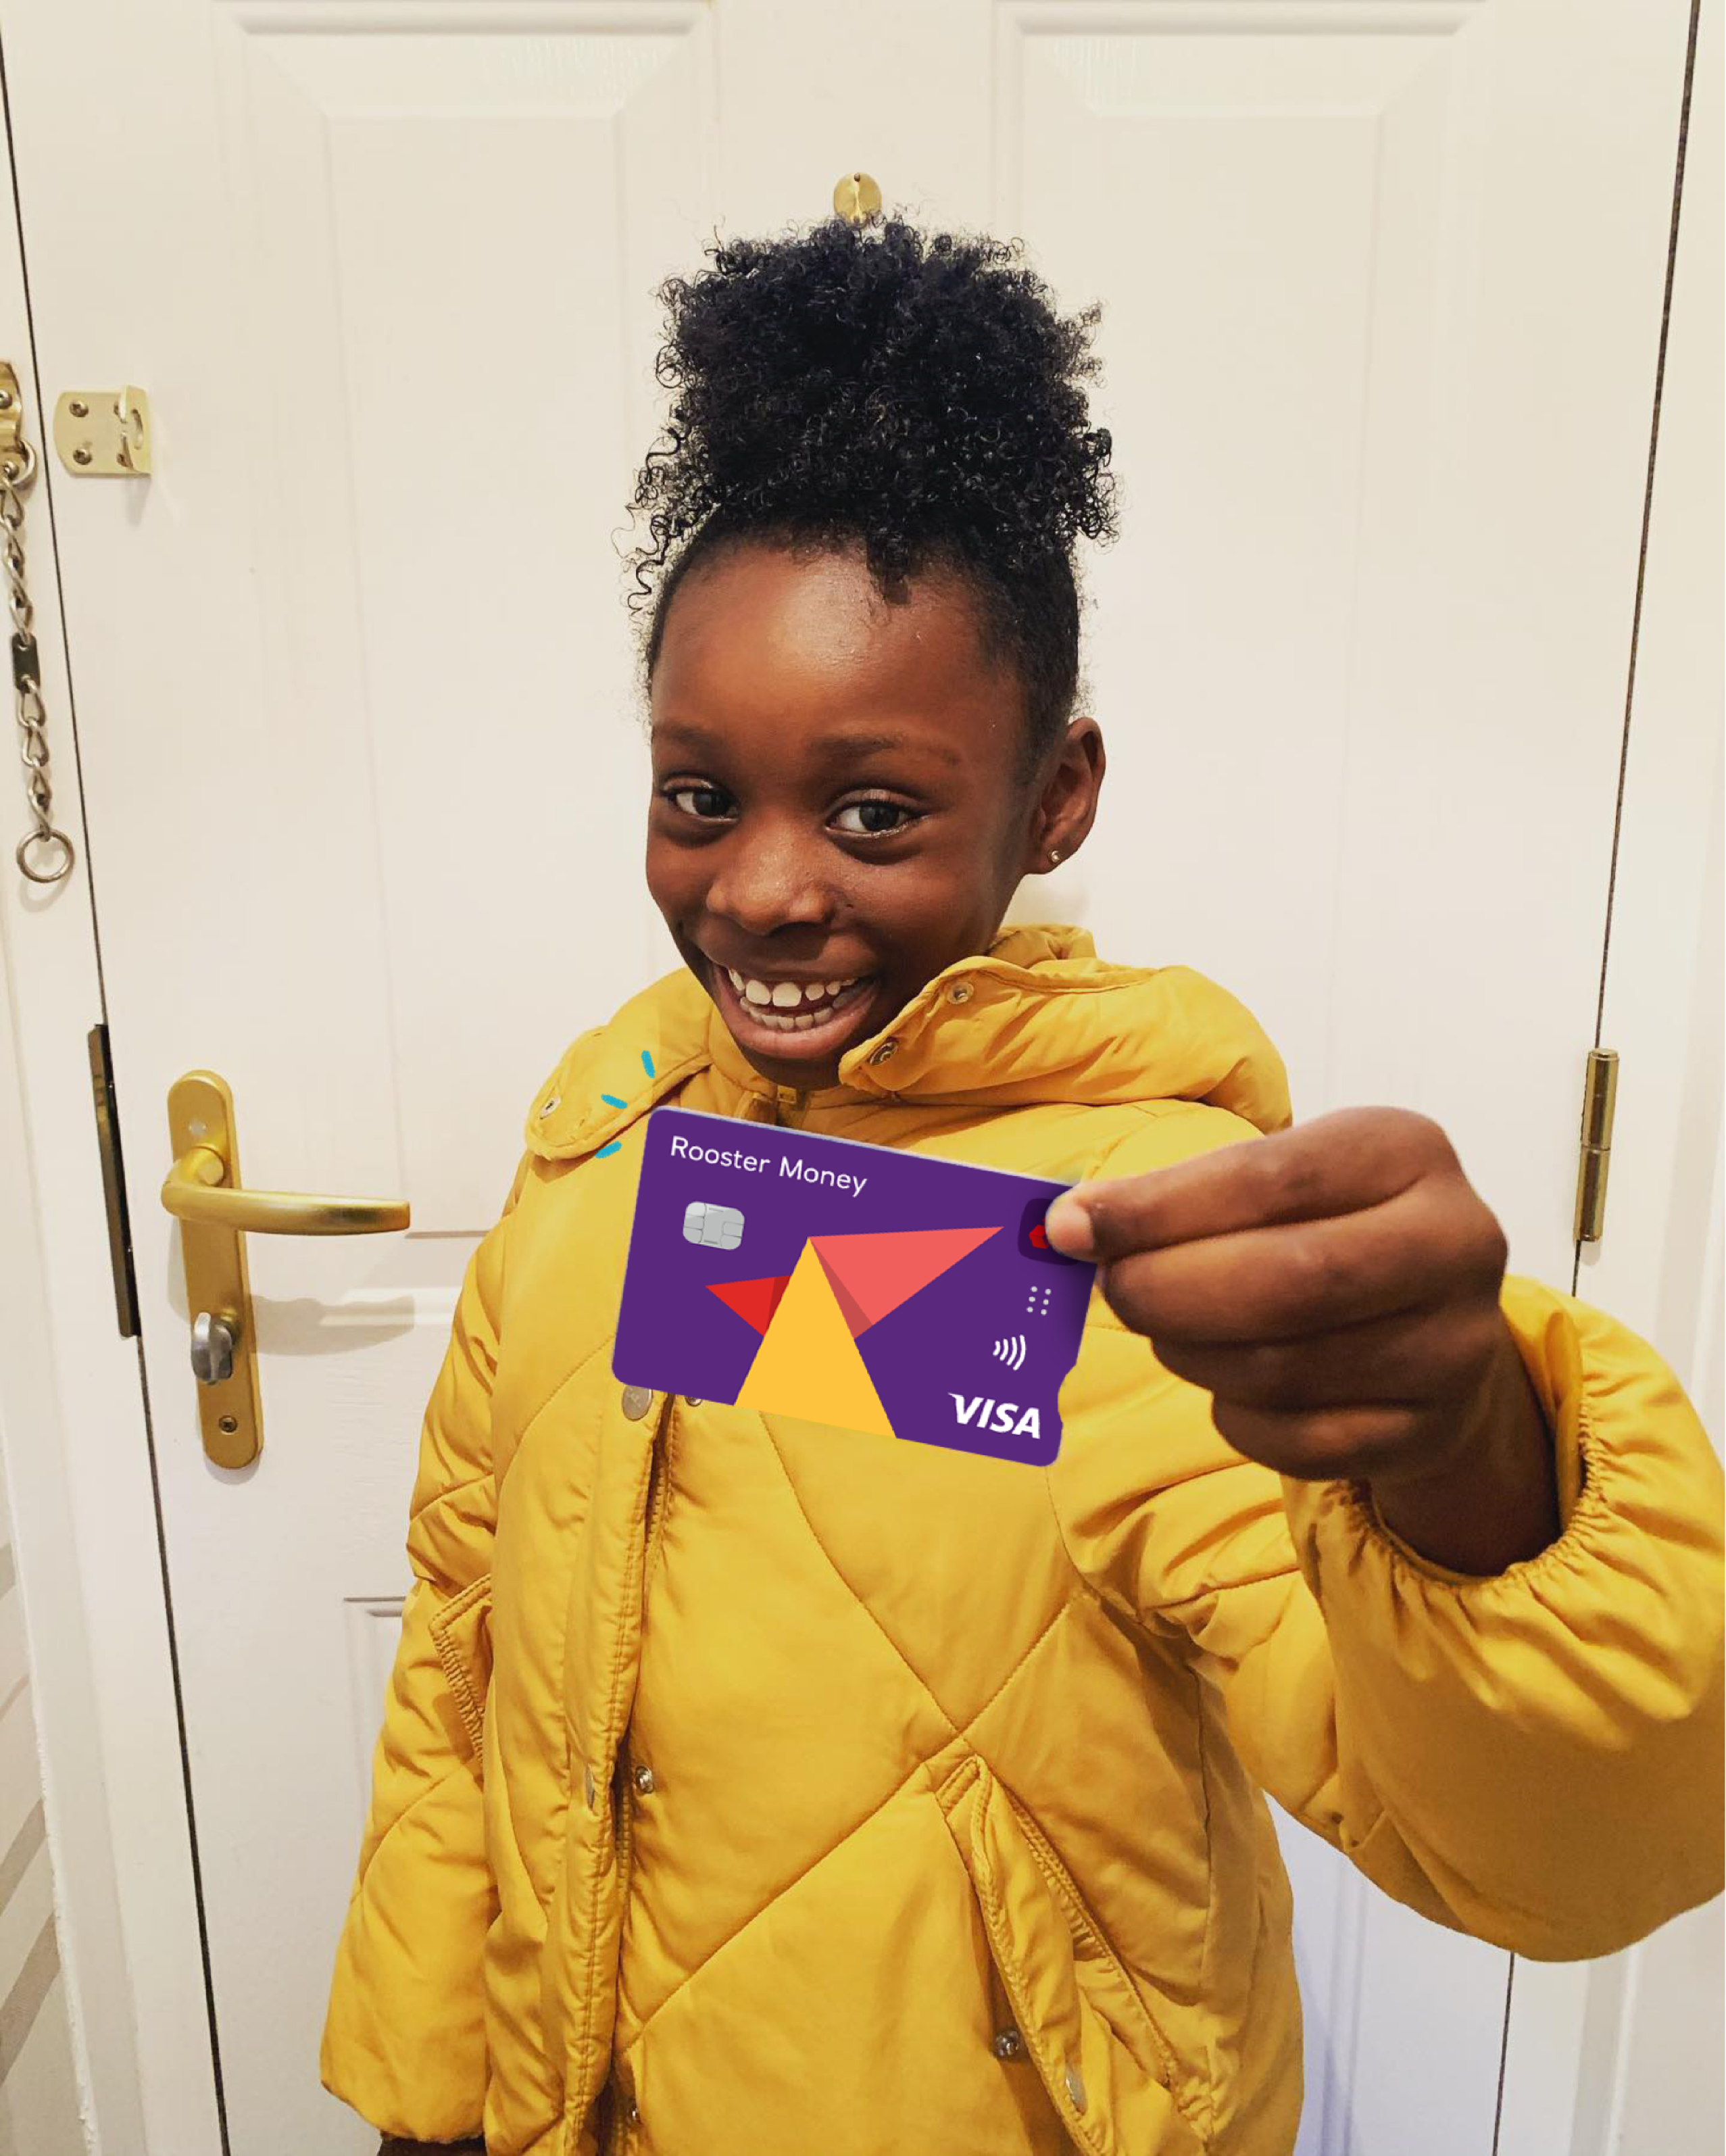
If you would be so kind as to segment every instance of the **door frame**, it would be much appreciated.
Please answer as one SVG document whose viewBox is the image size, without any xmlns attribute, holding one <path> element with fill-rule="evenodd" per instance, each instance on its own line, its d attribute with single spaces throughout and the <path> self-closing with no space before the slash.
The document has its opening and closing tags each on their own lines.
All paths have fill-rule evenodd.
<svg viewBox="0 0 1726 2156">
<path fill-rule="evenodd" d="M 1722 875 L 1723 545 L 1723 153 L 1721 8 L 1698 9 L 1674 206 L 1665 336 L 1659 367 L 1642 584 L 1633 637 L 1621 802 L 1596 1045 L 1619 1050 L 1622 1060 L 1603 1240 L 1578 1249 L 1574 1293 L 1606 1309 L 1656 1345 L 1687 1389 L 1718 1450 L 1726 1436 L 1723 1381 L 1723 1305 Z M 1624 1953 L 1579 1964 L 1515 1964 L 1508 2015 L 1497 2156 L 1602 2156 L 1646 2148 L 1652 2125 L 1636 2118 L 1638 2023 L 1693 1992 L 1696 1964 L 1705 1962 L 1719 1983 L 1723 1908 L 1718 1901 Z"/>
<path fill-rule="evenodd" d="M 44 429 L 9 163 L 0 200 L 0 350 L 18 371 L 39 475 L 27 500 L 24 537 L 46 711 L 57 822 L 72 835 L 79 857 L 67 880 L 48 889 L 27 884 L 8 858 L 26 824 L 20 768 L 9 758 L 0 797 L 6 886 L 0 909 L 0 1450 L 11 1492 L 20 1592 L 27 1624 L 64 1986 L 91 2147 L 108 2156 L 219 2156 L 222 2150 L 141 1363 L 137 1342 L 119 1333 L 86 1042 L 103 1013 L 100 971 L 53 533 L 55 459 Z M 162 1132 L 129 1132 L 144 1163 L 166 1142 Z"/>
</svg>

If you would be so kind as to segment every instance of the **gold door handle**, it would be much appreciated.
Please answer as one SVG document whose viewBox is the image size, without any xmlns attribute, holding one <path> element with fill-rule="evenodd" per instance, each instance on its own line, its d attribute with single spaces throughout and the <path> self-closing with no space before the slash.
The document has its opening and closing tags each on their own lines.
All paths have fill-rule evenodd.
<svg viewBox="0 0 1726 2156">
<path fill-rule="evenodd" d="M 228 1163 L 218 1151 L 199 1143 L 177 1159 L 162 1186 L 162 1202 L 167 1211 L 182 1221 L 254 1233 L 318 1235 L 342 1235 L 396 1231 L 409 1226 L 410 1209 L 407 1201 L 376 1198 L 352 1198 L 262 1191 L 236 1188 L 227 1183 Z"/>
<path fill-rule="evenodd" d="M 261 1422 L 244 1233 L 340 1235 L 396 1231 L 409 1226 L 410 1208 L 405 1200 L 249 1190 L 241 1183 L 233 1099 L 225 1081 L 211 1070 L 187 1072 L 170 1088 L 168 1106 L 172 1164 L 162 1188 L 162 1204 L 182 1224 L 182 1249 L 204 1448 L 212 1462 L 227 1467 L 245 1466 L 261 1447 Z"/>
</svg>

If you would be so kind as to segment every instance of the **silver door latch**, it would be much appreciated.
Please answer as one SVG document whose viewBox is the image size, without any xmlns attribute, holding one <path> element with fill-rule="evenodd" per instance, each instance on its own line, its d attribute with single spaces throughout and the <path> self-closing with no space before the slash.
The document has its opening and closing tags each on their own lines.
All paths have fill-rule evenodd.
<svg viewBox="0 0 1726 2156">
<path fill-rule="evenodd" d="M 195 1317 L 191 1341 L 191 1363 L 195 1375 L 202 1384 L 210 1385 L 226 1381 L 233 1374 L 236 1329 L 229 1318 L 204 1312 Z"/>
</svg>

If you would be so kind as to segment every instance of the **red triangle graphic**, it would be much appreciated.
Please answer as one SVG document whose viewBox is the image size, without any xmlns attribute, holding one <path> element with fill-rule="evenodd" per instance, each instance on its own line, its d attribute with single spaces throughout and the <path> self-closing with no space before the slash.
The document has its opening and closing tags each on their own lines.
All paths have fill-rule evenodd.
<svg viewBox="0 0 1726 2156">
<path fill-rule="evenodd" d="M 810 1239 L 855 1336 L 892 1312 L 1000 1230 L 996 1227 L 916 1230 L 818 1236 Z"/>
<path fill-rule="evenodd" d="M 711 1291 L 760 1333 L 764 1335 L 789 1284 L 789 1276 L 707 1285 Z"/>
</svg>

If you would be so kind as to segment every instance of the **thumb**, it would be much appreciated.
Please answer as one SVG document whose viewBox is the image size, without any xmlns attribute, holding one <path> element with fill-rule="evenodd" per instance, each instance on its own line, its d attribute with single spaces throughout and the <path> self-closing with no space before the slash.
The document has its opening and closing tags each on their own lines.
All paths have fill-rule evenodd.
<svg viewBox="0 0 1726 2156">
<path fill-rule="evenodd" d="M 1082 1261 L 1094 1260 L 1098 1255 L 1098 1243 L 1088 1204 L 1095 1185 L 1080 1184 L 1060 1194 L 1049 1206 L 1043 1224 L 1050 1245 L 1064 1255 Z"/>
</svg>

